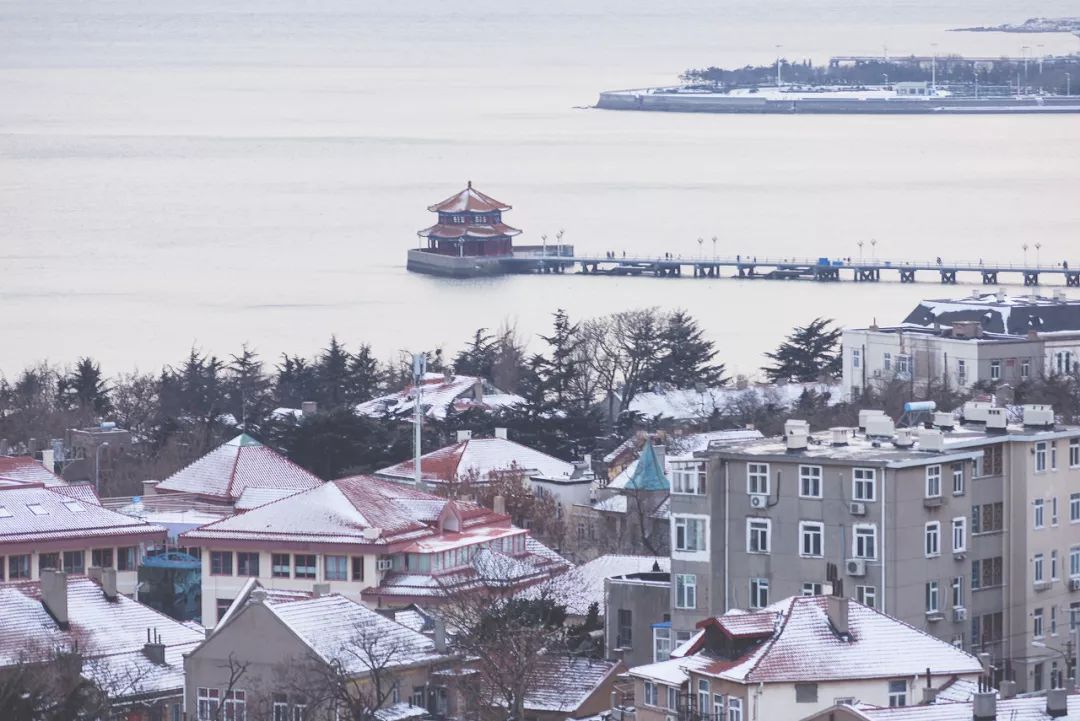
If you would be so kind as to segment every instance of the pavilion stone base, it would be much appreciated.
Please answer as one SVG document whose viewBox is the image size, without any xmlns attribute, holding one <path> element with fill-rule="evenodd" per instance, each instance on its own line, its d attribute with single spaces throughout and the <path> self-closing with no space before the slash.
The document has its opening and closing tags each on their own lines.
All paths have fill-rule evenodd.
<svg viewBox="0 0 1080 721">
<path fill-rule="evenodd" d="M 407 270 L 414 272 L 447 277 L 464 278 L 498 275 L 507 272 L 500 257 L 459 257 L 443 255 L 413 249 L 408 251 Z"/>
</svg>

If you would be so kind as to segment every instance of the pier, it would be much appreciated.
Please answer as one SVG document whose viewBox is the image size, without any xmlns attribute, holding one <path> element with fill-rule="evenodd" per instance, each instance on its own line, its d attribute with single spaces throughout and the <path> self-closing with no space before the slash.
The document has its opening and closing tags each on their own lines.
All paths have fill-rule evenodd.
<svg viewBox="0 0 1080 721">
<path fill-rule="evenodd" d="M 1031 287 L 1038 286 L 1047 277 L 1063 279 L 1066 287 L 1080 287 L 1080 267 L 1074 268 L 1066 263 L 1052 264 L 1041 263 L 1021 264 L 979 261 L 864 259 L 794 258 L 778 258 L 750 256 L 720 257 L 625 256 L 621 255 L 577 256 L 564 253 L 515 253 L 512 257 L 502 259 L 501 264 L 506 273 L 559 273 L 574 272 L 587 275 L 675 277 L 786 280 L 877 282 L 892 277 L 902 283 L 933 282 L 948 285 L 956 284 L 963 278 L 980 281 L 984 285 L 1021 284 Z"/>
</svg>

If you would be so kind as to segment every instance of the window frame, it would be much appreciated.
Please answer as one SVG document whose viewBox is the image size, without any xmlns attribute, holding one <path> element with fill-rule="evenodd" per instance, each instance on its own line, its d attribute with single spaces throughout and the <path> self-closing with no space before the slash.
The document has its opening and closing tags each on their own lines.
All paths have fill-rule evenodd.
<svg viewBox="0 0 1080 721">
<path fill-rule="evenodd" d="M 766 463 L 748 462 L 746 466 L 747 493 L 750 495 L 770 495 L 771 491 L 770 474 L 770 464 Z"/>
<path fill-rule="evenodd" d="M 824 475 L 822 466 L 818 465 L 800 464 L 799 469 L 799 498 L 820 499 L 823 497 L 822 492 L 823 479 Z M 816 493 L 807 493 L 807 481 L 816 487 Z"/>
<path fill-rule="evenodd" d="M 822 558 L 824 555 L 824 523 L 820 521 L 799 521 L 799 556 L 805 558 Z M 816 533 L 816 553 L 807 551 L 807 538 L 811 539 L 811 545 L 813 545 L 813 539 Z"/>
<path fill-rule="evenodd" d="M 858 559 L 873 560 L 877 560 L 877 556 L 878 544 L 877 525 L 870 523 L 859 523 L 852 526 L 852 557 Z M 865 555 L 865 547 L 860 553 L 860 544 L 868 538 L 873 547 L 871 555 Z M 869 534 L 859 533 L 862 531 L 869 531 Z"/>
<path fill-rule="evenodd" d="M 260 552 L 236 552 L 236 568 L 238 576 L 249 577 L 259 577 L 261 568 L 260 557 Z M 252 560 L 254 563 L 252 569 Z M 253 569 L 254 573 L 250 573 Z"/>
<path fill-rule="evenodd" d="M 325 554 L 323 558 L 324 573 L 323 578 L 327 581 L 349 581 L 351 574 L 349 556 L 341 554 Z M 336 567 L 331 569 L 331 561 Z"/>
<path fill-rule="evenodd" d="M 941 557 L 941 525 L 940 521 L 931 521 L 924 524 L 924 557 L 929 558 Z"/>
<path fill-rule="evenodd" d="M 770 586 L 769 579 L 765 578 L 749 578 L 750 598 L 750 608 L 763 608 L 769 605 Z M 764 602 L 761 601 L 764 597 Z"/>
<path fill-rule="evenodd" d="M 771 518 L 751 516 L 746 521 L 746 553 L 767 555 L 771 553 Z"/>
<path fill-rule="evenodd" d="M 675 608 L 682 610 L 692 610 L 697 608 L 696 600 L 697 598 L 697 586 L 696 582 L 697 574 L 675 574 L 676 580 L 676 601 Z"/>
<path fill-rule="evenodd" d="M 234 575 L 233 551 L 217 551 L 211 550 L 209 556 L 209 561 L 210 575 L 226 577 Z"/>
<path fill-rule="evenodd" d="M 962 496 L 966 491 L 966 480 L 964 466 L 964 462 L 957 462 L 952 464 L 953 496 Z"/>
<path fill-rule="evenodd" d="M 924 488 L 925 494 L 924 498 L 940 498 L 942 495 L 942 468 L 941 464 L 934 464 L 926 467 L 925 472 L 925 484 Z"/>
<path fill-rule="evenodd" d="M 876 502 L 876 468 L 870 467 L 856 467 L 852 469 L 852 500 L 859 502 Z M 861 489 L 862 485 L 870 490 L 869 496 L 863 495 Z M 869 473 L 869 477 L 864 476 Z"/>
<path fill-rule="evenodd" d="M 954 554 L 965 553 L 967 550 L 967 522 L 968 520 L 966 516 L 957 516 L 952 519 L 951 524 L 951 531 L 952 551 Z"/>
</svg>

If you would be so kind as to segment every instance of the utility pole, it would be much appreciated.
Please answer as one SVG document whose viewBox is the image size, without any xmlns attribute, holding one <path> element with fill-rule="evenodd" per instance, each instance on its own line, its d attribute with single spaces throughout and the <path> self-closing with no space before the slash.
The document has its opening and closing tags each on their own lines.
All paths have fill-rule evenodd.
<svg viewBox="0 0 1080 721">
<path fill-rule="evenodd" d="M 423 381 L 426 370 L 426 354 L 417 352 L 413 357 L 413 374 L 415 395 L 414 402 L 414 475 L 415 487 L 419 490 L 426 490 L 422 479 L 421 462 L 421 434 L 423 414 L 422 401 L 422 393 Z"/>
<path fill-rule="evenodd" d="M 931 94 L 936 96 L 936 67 L 937 43 L 932 43 L 933 52 L 932 57 L 932 73 Z"/>
</svg>

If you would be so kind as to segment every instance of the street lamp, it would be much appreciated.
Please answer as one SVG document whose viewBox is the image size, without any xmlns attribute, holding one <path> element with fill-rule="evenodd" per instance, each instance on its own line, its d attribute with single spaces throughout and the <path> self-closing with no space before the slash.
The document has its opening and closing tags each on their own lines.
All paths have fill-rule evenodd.
<svg viewBox="0 0 1080 721">
<path fill-rule="evenodd" d="M 546 233 L 541 235 L 542 243 L 542 258 L 546 258 L 547 253 L 546 251 L 547 237 Z"/>
<path fill-rule="evenodd" d="M 936 59 L 938 43 L 932 43 L 932 73 L 931 94 L 936 96 Z"/>
<path fill-rule="evenodd" d="M 781 79 L 781 64 L 780 51 L 783 46 L 780 43 L 775 46 L 777 51 L 776 66 L 777 88 L 778 86 L 778 90 L 782 84 Z"/>
<path fill-rule="evenodd" d="M 1023 243 L 1025 244 L 1022 244 L 1022 248 L 1024 255 L 1024 265 L 1026 268 L 1027 264 L 1027 252 L 1029 247 L 1027 243 Z"/>
<path fill-rule="evenodd" d="M 713 259 L 715 260 L 717 256 L 717 247 L 718 237 L 715 235 L 711 238 L 714 250 L 713 253 Z"/>
<path fill-rule="evenodd" d="M 697 241 L 699 245 L 699 257 L 703 257 L 703 246 L 704 240 L 701 236 L 697 240 Z"/>
<path fill-rule="evenodd" d="M 109 442 L 105 441 L 98 445 L 95 452 L 95 491 L 100 497 L 100 458 L 102 449 L 109 446 Z"/>
<path fill-rule="evenodd" d="M 877 242 L 876 239 L 871 239 L 870 244 L 871 242 L 872 250 L 872 256 L 876 261 L 876 246 Z"/>
<path fill-rule="evenodd" d="M 864 241 L 860 240 L 856 242 L 859 249 L 859 257 L 860 263 L 862 262 L 863 258 L 863 251 Z"/>
<path fill-rule="evenodd" d="M 562 239 L 565 233 L 564 229 L 560 229 L 556 234 L 557 248 L 557 255 L 561 257 L 562 255 Z"/>
<path fill-rule="evenodd" d="M 1035 245 L 1036 253 L 1037 257 L 1036 262 L 1036 268 L 1041 264 L 1041 253 L 1040 255 L 1041 247 L 1041 242 L 1036 242 Z"/>
</svg>

